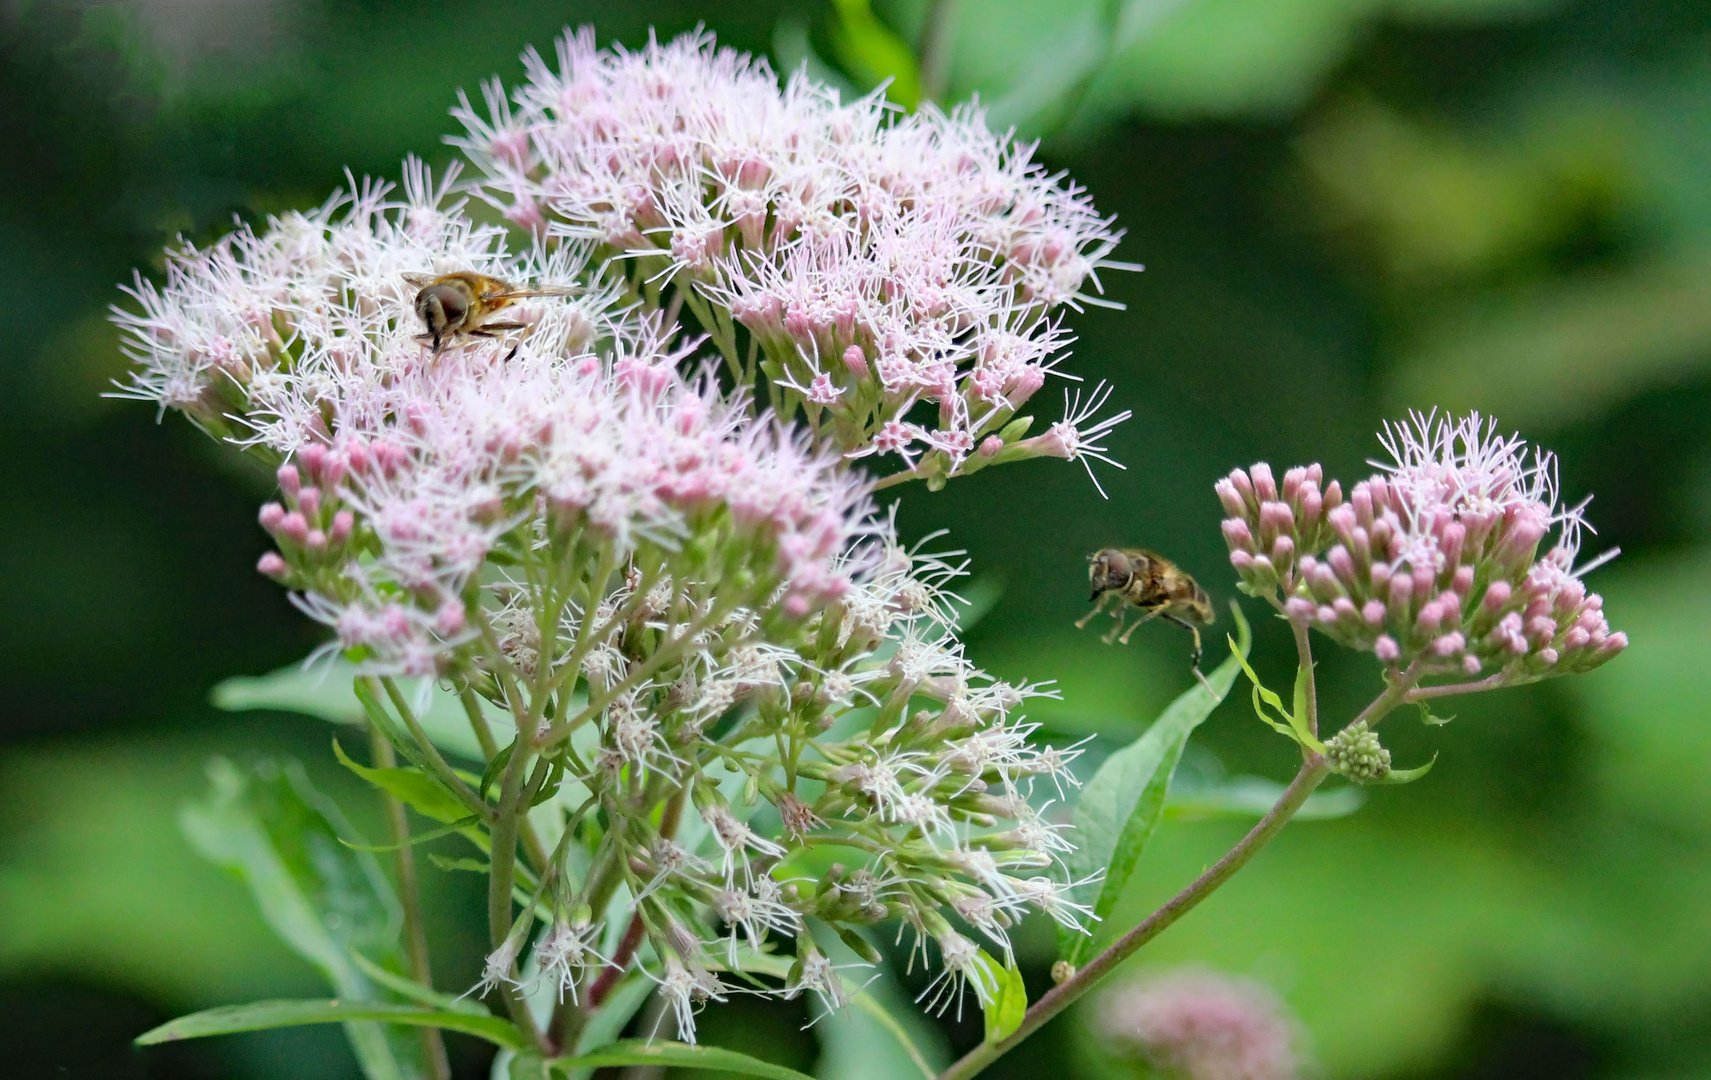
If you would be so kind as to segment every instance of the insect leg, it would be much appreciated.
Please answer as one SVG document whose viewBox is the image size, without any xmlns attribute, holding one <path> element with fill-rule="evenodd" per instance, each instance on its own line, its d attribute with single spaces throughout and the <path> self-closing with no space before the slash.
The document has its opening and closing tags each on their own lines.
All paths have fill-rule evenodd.
<svg viewBox="0 0 1711 1080">
<path fill-rule="evenodd" d="M 1160 613 L 1158 609 L 1144 610 L 1143 615 L 1118 639 L 1119 643 L 1127 644 L 1132 633 L 1141 625 L 1157 617 Z"/>
<path fill-rule="evenodd" d="M 1169 621 L 1190 631 L 1193 636 L 1194 643 L 1191 658 L 1191 666 L 1198 674 L 1200 661 L 1202 654 L 1202 643 L 1198 628 L 1190 623 L 1176 616 L 1167 614 L 1162 616 Z"/>
<path fill-rule="evenodd" d="M 1105 593 L 1097 597 L 1097 601 L 1093 609 L 1081 618 L 1077 620 L 1075 624 L 1078 629 L 1084 629 L 1091 620 L 1103 610 L 1106 605 L 1107 601 L 1111 599 L 1113 594 Z"/>
</svg>

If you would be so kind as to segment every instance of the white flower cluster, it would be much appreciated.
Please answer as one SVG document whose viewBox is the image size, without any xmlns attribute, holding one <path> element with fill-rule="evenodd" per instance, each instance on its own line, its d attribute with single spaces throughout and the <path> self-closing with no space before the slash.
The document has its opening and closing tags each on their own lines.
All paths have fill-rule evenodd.
<svg viewBox="0 0 1711 1080">
<path fill-rule="evenodd" d="M 200 250 L 171 251 L 165 287 L 137 280 L 138 310 L 117 315 L 137 370 L 125 394 L 184 412 L 205 429 L 276 463 L 280 494 L 259 516 L 277 546 L 259 566 L 336 633 L 331 645 L 387 688 L 396 716 L 383 729 L 494 836 L 534 805 L 558 807 L 556 850 L 523 836 L 520 882 L 541 896 L 493 945 L 486 982 L 513 988 L 527 963 L 565 999 L 598 1004 L 619 977 L 657 980 L 691 1039 L 695 1004 L 724 994 L 778 938 L 794 939 L 795 964 L 776 993 L 815 991 L 836 1007 L 848 994 L 810 929 L 817 925 L 870 952 L 855 930 L 887 920 L 936 942 L 946 971 L 931 990 L 939 1004 L 993 989 L 987 961 L 951 919 L 1007 952 L 1007 928 L 1029 906 L 1073 925 L 1081 915 L 1056 868 L 1067 844 L 1028 801 L 1036 777 L 1062 784 L 1072 752 L 1037 747 L 1018 708 L 1042 689 L 992 682 L 963 659 L 945 587 L 962 567 L 900 548 L 892 520 L 872 513 L 868 480 L 836 449 L 753 408 L 676 345 L 663 311 L 603 287 L 576 242 L 509 254 L 503 229 L 473 225 L 449 190 L 412 161 L 401 196 L 375 183 Z M 465 270 L 559 289 L 512 307 L 523 329 L 504 339 L 467 339 L 437 354 L 423 344 L 406 275 Z M 517 740 L 488 763 L 498 782 L 476 786 L 441 768 L 394 679 L 436 680 L 457 690 L 480 728 L 482 697 L 514 720 Z M 543 904 L 550 915 L 530 960 L 523 933 Z"/>
<path fill-rule="evenodd" d="M 1129 414 L 1094 422 L 1080 409 L 1052 432 L 1029 440 L 1017 412 L 1055 370 L 1068 341 L 1055 312 L 1098 299 L 1087 293 L 1120 237 L 1081 191 L 1033 162 L 1030 149 L 991 132 L 974 106 L 945 114 L 930 106 L 902 118 L 878 94 L 847 103 L 800 72 L 781 89 L 765 62 L 716 48 L 710 36 L 693 35 L 633 52 L 598 50 L 590 29 L 560 39 L 556 70 L 532 50 L 525 58 L 529 80 L 508 98 L 497 80 L 486 88 L 486 117 L 465 101 L 455 112 L 467 129 L 459 143 L 491 180 L 490 196 L 517 223 L 593 243 L 625 260 L 638 295 L 674 286 L 717 341 L 738 378 L 751 384 L 764 377 L 783 416 L 797 412 L 851 454 L 898 454 L 914 475 L 936 482 L 992 463 L 1034 456 L 1099 457 L 1098 438 Z M 735 337 L 738 324 L 750 335 L 746 360 Z"/>
</svg>

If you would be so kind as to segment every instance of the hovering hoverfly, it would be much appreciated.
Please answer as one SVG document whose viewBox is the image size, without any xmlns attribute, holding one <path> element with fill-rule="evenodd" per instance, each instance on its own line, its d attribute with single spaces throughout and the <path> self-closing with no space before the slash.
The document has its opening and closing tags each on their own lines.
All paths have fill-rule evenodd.
<svg viewBox="0 0 1711 1080">
<path fill-rule="evenodd" d="M 1126 644 L 1136 628 L 1154 618 L 1163 618 L 1189 630 L 1195 639 L 1191 663 L 1197 673 L 1201 654 L 1201 641 L 1197 624 L 1209 626 L 1215 622 L 1215 612 L 1205 591 L 1185 572 L 1168 559 L 1148 550 L 1105 548 L 1090 557 L 1091 600 L 1096 601 L 1095 608 L 1075 624 L 1081 629 L 1111 603 L 1117 624 L 1103 639 L 1107 644 L 1117 641 Z M 1137 620 L 1124 629 L 1130 607 L 1142 612 Z"/>
<path fill-rule="evenodd" d="M 527 324 L 513 321 L 489 321 L 492 315 L 523 298 L 568 295 L 571 289 L 545 286 L 531 288 L 515 286 L 503 280 L 470 271 L 459 271 L 442 275 L 404 274 L 405 280 L 418 288 L 413 307 L 427 329 L 417 340 L 432 345 L 436 356 L 450 343 L 462 337 L 498 338 L 500 332 L 524 329 Z"/>
</svg>

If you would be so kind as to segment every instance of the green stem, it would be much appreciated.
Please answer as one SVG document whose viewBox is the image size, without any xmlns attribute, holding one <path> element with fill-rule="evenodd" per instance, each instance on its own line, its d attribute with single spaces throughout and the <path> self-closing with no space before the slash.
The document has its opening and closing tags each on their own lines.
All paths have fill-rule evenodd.
<svg viewBox="0 0 1711 1080">
<path fill-rule="evenodd" d="M 412 976 L 422 986 L 431 988 L 433 983 L 428 945 L 421 914 L 419 888 L 405 807 L 395 796 L 382 792 L 382 798 L 392 843 L 401 905 L 403 910 L 403 932 Z M 451 1072 L 441 1032 L 438 1028 L 422 1027 L 418 1032 L 430 1080 L 450 1080 Z M 397 761 L 393 747 L 377 726 L 370 724 L 371 752 L 374 766 L 383 769 L 396 768 Z"/>
<path fill-rule="evenodd" d="M 1310 734 L 1318 738 L 1318 716 L 1314 665 L 1312 657 L 1308 627 L 1302 622 L 1290 620 L 1290 625 L 1294 635 L 1298 653 L 1298 662 L 1305 684 L 1306 721 Z"/>
<path fill-rule="evenodd" d="M 1066 980 L 1045 994 L 1029 1008 L 1017 1030 L 1004 1040 L 982 1043 L 938 1075 L 938 1080 L 964 1080 L 973 1077 L 1071 1004 L 1133 954 L 1193 908 L 1237 872 L 1277 834 L 1330 772 L 1322 756 L 1312 754 L 1272 809 L 1232 850 L 1181 892 Z"/>
<path fill-rule="evenodd" d="M 516 852 L 522 820 L 528 809 L 521 798 L 530 755 L 527 751 L 529 744 L 524 731 L 519 730 L 518 738 L 504 773 L 498 810 L 491 828 L 490 873 L 488 903 L 488 917 L 492 949 L 504 947 L 513 926 L 512 911 L 516 869 Z M 515 986 L 501 984 L 500 990 L 512 1018 L 546 1054 L 551 1052 L 533 1019 L 526 1001 Z"/>
<path fill-rule="evenodd" d="M 1074 974 L 1040 998 L 1027 1011 L 1019 1028 L 1004 1040 L 982 1043 L 938 1075 L 937 1080 L 968 1080 L 1044 1025 L 1217 889 L 1245 865 L 1279 833 L 1331 771 L 1323 756 L 1310 752 L 1293 780 L 1271 809 L 1228 853 L 1189 885 Z M 1374 723 L 1405 700 L 1418 673 L 1413 669 L 1388 687 L 1351 723 Z"/>
</svg>

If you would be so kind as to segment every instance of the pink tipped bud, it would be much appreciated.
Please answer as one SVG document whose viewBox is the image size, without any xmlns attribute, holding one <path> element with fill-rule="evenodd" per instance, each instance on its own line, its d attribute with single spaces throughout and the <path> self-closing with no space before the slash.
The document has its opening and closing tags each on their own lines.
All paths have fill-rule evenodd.
<svg viewBox="0 0 1711 1080">
<path fill-rule="evenodd" d="M 1247 550 L 1237 549 L 1231 552 L 1230 561 L 1234 569 L 1240 574 L 1245 576 L 1252 571 L 1254 556 Z"/>
<path fill-rule="evenodd" d="M 1352 587 L 1356 579 L 1356 569 L 1353 558 L 1347 549 L 1339 545 L 1331 550 L 1326 556 L 1326 561 L 1336 575 L 1345 587 Z"/>
<path fill-rule="evenodd" d="M 1004 441 L 997 435 L 989 435 L 980 444 L 977 453 L 983 458 L 990 459 L 998 455 L 1004 447 Z"/>
<path fill-rule="evenodd" d="M 1295 547 L 1293 540 L 1288 536 L 1279 536 L 1273 544 L 1270 554 L 1274 565 L 1280 568 L 1286 568 L 1292 563 Z"/>
<path fill-rule="evenodd" d="M 1628 647 L 1629 639 L 1625 632 L 1619 631 L 1609 634 L 1600 647 L 1600 651 L 1612 655 L 1623 650 Z"/>
<path fill-rule="evenodd" d="M 287 464 L 279 467 L 276 474 L 279 487 L 289 495 L 295 496 L 299 490 L 301 482 L 298 470 L 295 466 Z"/>
<path fill-rule="evenodd" d="M 320 506 L 321 494 L 319 489 L 313 486 L 304 486 L 298 493 L 298 508 L 306 517 L 311 518 L 317 516 Z"/>
<path fill-rule="evenodd" d="M 1232 517 L 1224 520 L 1221 525 L 1222 531 L 1227 544 L 1232 551 L 1239 550 L 1252 551 L 1254 547 L 1254 540 L 1246 522 L 1238 517 Z"/>
<path fill-rule="evenodd" d="M 1411 577 L 1407 575 L 1397 575 L 1390 579 L 1389 587 L 1390 607 L 1400 615 L 1408 610 L 1413 594 L 1413 582 Z"/>
<path fill-rule="evenodd" d="M 810 612 L 810 603 L 806 597 L 798 593 L 791 593 L 784 601 L 782 606 L 785 614 L 793 618 L 802 618 Z"/>
<path fill-rule="evenodd" d="M 360 440 L 353 440 L 345 449 L 345 458 L 351 471 L 359 476 L 365 474 L 373 464 L 373 460 L 365 443 Z"/>
<path fill-rule="evenodd" d="M 1277 501 L 1279 493 L 1270 466 L 1266 463 L 1260 462 L 1253 465 L 1249 471 L 1253 481 L 1255 491 L 1261 501 Z"/>
<path fill-rule="evenodd" d="M 1357 523 L 1363 527 L 1371 530 L 1374 522 L 1373 502 L 1369 486 L 1365 481 L 1356 485 L 1351 494 L 1349 504 L 1356 516 Z"/>
<path fill-rule="evenodd" d="M 1355 512 L 1351 507 L 1342 506 L 1329 511 L 1325 516 L 1327 521 L 1338 536 L 1345 544 L 1351 544 L 1357 524 Z"/>
<path fill-rule="evenodd" d="M 304 540 L 305 547 L 312 551 L 323 551 L 327 545 L 327 535 L 320 529 L 311 529 L 307 534 Z"/>
<path fill-rule="evenodd" d="M 1336 614 L 1337 620 L 1351 622 L 1359 617 L 1357 610 L 1352 600 L 1347 597 L 1339 597 L 1330 605 Z"/>
<path fill-rule="evenodd" d="M 1444 526 L 1439 543 L 1447 566 L 1456 566 L 1460 563 L 1463 546 L 1466 539 L 1466 528 L 1458 523 L 1452 522 Z"/>
<path fill-rule="evenodd" d="M 1446 658 L 1462 651 L 1466 644 L 1464 636 L 1459 632 L 1451 632 L 1436 639 L 1432 644 L 1432 650 L 1437 656 Z"/>
<path fill-rule="evenodd" d="M 1397 642 L 1388 635 L 1382 635 L 1374 642 L 1374 652 L 1378 659 L 1386 663 L 1395 662 L 1400 656 L 1400 648 Z"/>
<path fill-rule="evenodd" d="M 1513 591 L 1512 587 L 1508 582 L 1500 580 L 1491 584 L 1488 588 L 1482 602 L 1482 606 L 1487 613 L 1494 614 L 1501 610 L 1510 601 Z"/>
<path fill-rule="evenodd" d="M 1577 626 L 1570 629 L 1563 639 L 1563 645 L 1565 649 L 1574 650 L 1585 647 L 1591 641 L 1591 631 L 1585 628 Z"/>
<path fill-rule="evenodd" d="M 354 514 L 348 510 L 342 510 L 335 513 L 330 532 L 330 539 L 335 543 L 342 543 L 348 539 L 354 528 Z"/>
<path fill-rule="evenodd" d="M 1277 582 L 1278 578 L 1274 565 L 1266 555 L 1258 555 L 1253 558 L 1252 567 L 1252 573 L 1255 579 L 1263 586 L 1273 585 Z"/>
<path fill-rule="evenodd" d="M 1282 498 L 1291 503 L 1295 502 L 1300 492 L 1303 482 L 1306 478 L 1306 471 L 1304 467 L 1297 466 L 1289 469 L 1285 472 L 1281 490 Z"/>
<path fill-rule="evenodd" d="M 1326 510 L 1334 509 L 1344 504 L 1343 494 L 1339 482 L 1334 479 L 1323 491 L 1323 503 Z"/>
<path fill-rule="evenodd" d="M 1451 587 L 1460 598 L 1465 599 L 1470 592 L 1475 576 L 1474 568 L 1467 564 L 1457 568 L 1452 578 Z"/>
<path fill-rule="evenodd" d="M 287 576 L 289 568 L 284 558 L 278 552 L 270 551 L 260 557 L 257 564 L 257 570 L 262 574 L 277 581 L 281 581 Z"/>
<path fill-rule="evenodd" d="M 1337 620 L 1337 614 L 1335 609 L 1329 605 L 1321 605 L 1316 610 L 1315 614 L 1318 621 L 1322 624 L 1327 626 L 1335 624 Z"/>
<path fill-rule="evenodd" d="M 259 522 L 264 529 L 271 533 L 276 531 L 287 513 L 283 506 L 277 502 L 268 502 L 262 506 L 258 515 Z"/>
<path fill-rule="evenodd" d="M 1227 515 L 1236 519 L 1244 519 L 1247 514 L 1247 508 L 1240 494 L 1228 477 L 1219 479 L 1215 485 L 1215 491 Z"/>
<path fill-rule="evenodd" d="M 1438 630 L 1443 618 L 1442 610 L 1435 600 L 1423 605 L 1417 617 L 1416 624 L 1419 631 L 1424 634 L 1433 634 Z"/>
<path fill-rule="evenodd" d="M 1316 487 L 1306 486 L 1301 501 L 1302 512 L 1301 516 L 1304 525 L 1313 526 L 1320 521 L 1324 507 L 1323 499 Z"/>
<path fill-rule="evenodd" d="M 298 544 L 302 544 L 306 541 L 309 530 L 307 522 L 303 515 L 297 512 L 290 512 L 281 520 L 277 531 L 279 535 Z"/>
<path fill-rule="evenodd" d="M 858 379 L 864 379 L 868 376 L 870 369 L 864 352 L 859 345 L 852 344 L 844 350 L 842 359 L 851 375 Z"/>
<path fill-rule="evenodd" d="M 1374 599 L 1366 602 L 1361 611 L 1362 617 L 1368 625 L 1375 628 L 1383 625 L 1388 610 L 1382 601 Z"/>
<path fill-rule="evenodd" d="M 1313 602 L 1303 597 L 1296 596 L 1289 599 L 1285 606 L 1287 614 L 1294 620 L 1302 622 L 1310 620 L 1315 613 L 1315 606 Z"/>
<path fill-rule="evenodd" d="M 312 443 L 302 448 L 298 454 L 298 458 L 311 478 L 319 477 L 328 455 L 327 448 L 317 443 Z"/>
<path fill-rule="evenodd" d="M 1045 379 L 1045 371 L 1037 365 L 1026 365 L 1006 395 L 1007 400 L 1012 408 L 1019 408 L 1024 404 L 1043 386 Z"/>
<path fill-rule="evenodd" d="M 1553 666 L 1559 661 L 1559 655 L 1557 649 L 1546 647 L 1537 654 L 1539 660 L 1543 666 Z"/>
<path fill-rule="evenodd" d="M 1251 506 L 1257 505 L 1258 501 L 1250 477 L 1245 470 L 1238 468 L 1229 473 L 1228 478 L 1232 486 L 1244 502 L 1244 515 Z"/>
</svg>

